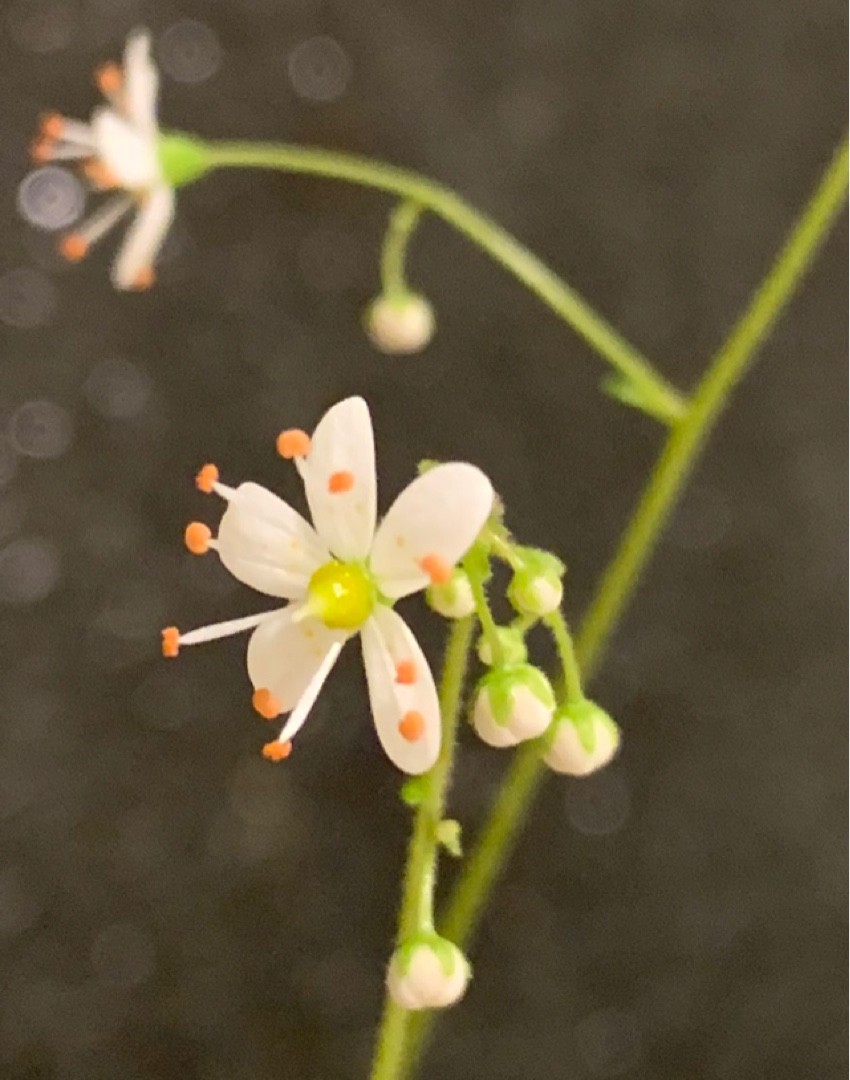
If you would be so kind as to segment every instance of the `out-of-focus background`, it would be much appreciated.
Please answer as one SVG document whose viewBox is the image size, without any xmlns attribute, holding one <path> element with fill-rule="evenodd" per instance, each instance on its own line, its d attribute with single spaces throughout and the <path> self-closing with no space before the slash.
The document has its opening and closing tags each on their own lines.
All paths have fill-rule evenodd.
<svg viewBox="0 0 850 1080">
<path fill-rule="evenodd" d="M 10 0 L 0 10 L 0 410 L 0 1074 L 9 1080 L 355 1080 L 366 1074 L 392 932 L 409 815 L 371 728 L 355 646 L 332 678 L 290 761 L 274 768 L 258 757 L 268 731 L 251 711 L 242 640 L 215 643 L 167 664 L 158 656 L 160 626 L 189 627 L 264 607 L 215 563 L 183 552 L 183 524 L 218 512 L 191 484 L 197 465 L 213 459 L 231 483 L 251 477 L 299 500 L 297 477 L 273 452 L 281 427 L 313 425 L 328 404 L 355 390 L 369 398 L 376 426 L 384 508 L 425 456 L 474 459 L 491 474 L 523 539 L 558 550 L 570 562 L 569 609 L 580 613 L 628 515 L 663 436 L 656 425 L 597 392 L 605 367 L 577 337 L 486 258 L 435 220 L 424 222 L 410 272 L 438 310 L 439 336 L 421 359 L 383 358 L 367 344 L 358 320 L 377 284 L 376 261 L 389 201 L 373 192 L 308 178 L 244 172 L 216 175 L 180 193 L 178 218 L 151 293 L 121 296 L 107 282 L 113 238 L 81 267 L 62 265 L 55 238 L 81 214 L 84 192 L 68 172 L 30 171 L 26 149 L 41 111 L 86 116 L 96 101 L 90 70 L 120 53 L 128 29 L 149 25 L 162 70 L 162 124 L 213 136 L 295 140 L 378 156 L 445 180 L 530 245 L 683 387 L 691 386 L 760 278 L 844 127 L 846 7 L 837 0 L 435 3 L 243 0 L 228 3 Z M 841 225 L 734 400 L 593 687 L 626 731 L 621 759 L 593 780 L 549 780 L 473 950 L 476 976 L 465 1003 L 446 1017 L 422 1075 L 443 1080 L 770 1079 L 844 1076 L 844 484 L 846 233 Z M 472 840 L 508 759 L 465 733 L 451 808 Z M 436 660 L 442 630 L 432 614 L 413 603 L 405 609 Z"/>
</svg>

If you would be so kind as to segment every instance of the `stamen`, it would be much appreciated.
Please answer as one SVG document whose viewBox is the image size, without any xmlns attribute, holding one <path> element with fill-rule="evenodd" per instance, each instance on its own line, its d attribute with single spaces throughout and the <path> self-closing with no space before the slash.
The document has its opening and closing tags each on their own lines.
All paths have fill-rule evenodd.
<svg viewBox="0 0 850 1080">
<path fill-rule="evenodd" d="M 409 659 L 400 661 L 396 666 L 396 683 L 403 685 L 411 685 L 416 682 L 417 674 L 415 662 Z"/>
<path fill-rule="evenodd" d="M 63 116 L 57 112 L 45 113 L 40 119 L 39 129 L 42 136 L 48 139 L 58 139 L 63 136 L 65 129 L 65 121 Z"/>
<path fill-rule="evenodd" d="M 30 146 L 31 159 L 37 164 L 44 164 L 51 161 L 75 161 L 90 157 L 94 148 L 89 144 L 80 145 L 72 141 L 56 141 L 47 137 L 41 137 Z"/>
<path fill-rule="evenodd" d="M 328 491 L 332 494 L 336 494 L 349 492 L 354 487 L 355 481 L 355 477 L 353 473 L 349 471 L 338 471 L 331 474 L 328 481 Z"/>
<path fill-rule="evenodd" d="M 103 65 L 95 70 L 95 82 L 102 93 L 109 98 L 115 98 L 122 89 L 124 80 L 122 72 L 118 64 L 111 62 Z"/>
<path fill-rule="evenodd" d="M 59 246 L 59 250 L 62 256 L 68 261 L 73 263 L 81 261 L 88 253 L 90 249 L 90 245 L 83 235 L 79 233 L 69 233 L 61 239 Z"/>
<path fill-rule="evenodd" d="M 30 146 L 30 158 L 35 164 L 42 165 L 54 159 L 54 153 L 56 145 L 54 140 L 46 137 L 42 137 L 35 140 Z"/>
<path fill-rule="evenodd" d="M 215 483 L 217 485 L 219 478 L 219 469 L 213 464 L 205 464 L 198 472 L 195 479 L 196 486 L 201 492 L 209 494 L 213 492 Z"/>
<path fill-rule="evenodd" d="M 260 688 L 253 693 L 252 700 L 253 707 L 260 716 L 267 720 L 274 720 L 282 711 L 279 702 L 268 689 Z"/>
<path fill-rule="evenodd" d="M 202 555 L 207 553 L 211 545 L 212 534 L 208 526 L 200 522 L 192 522 L 186 528 L 184 535 L 185 544 L 188 550 L 193 554 L 198 555 Z"/>
<path fill-rule="evenodd" d="M 423 736 L 425 729 L 425 723 L 424 718 L 421 713 L 415 710 L 411 710 L 404 715 L 398 726 L 399 732 L 404 739 L 410 742 L 418 741 Z"/>
<path fill-rule="evenodd" d="M 108 190 L 118 188 L 121 184 L 115 173 L 99 159 L 93 158 L 84 163 L 83 171 L 87 179 L 99 190 Z"/>
<path fill-rule="evenodd" d="M 299 429 L 288 429 L 279 434 L 276 445 L 278 454 L 285 459 L 290 460 L 305 456 L 310 452 L 311 440 L 307 433 Z"/>
<path fill-rule="evenodd" d="M 292 744 L 290 741 L 282 742 L 277 740 L 268 743 L 263 747 L 262 756 L 267 760 L 274 762 L 279 762 L 288 758 L 292 751 Z"/>
<path fill-rule="evenodd" d="M 56 140 L 61 139 L 93 150 L 95 145 L 90 125 L 81 121 L 69 119 L 56 112 L 52 112 L 41 116 L 39 128 L 41 135 L 46 138 Z"/>
<path fill-rule="evenodd" d="M 179 636 L 179 645 L 184 646 L 199 644 L 237 634 L 246 630 L 252 629 L 267 619 L 279 613 L 280 609 L 270 611 L 206 626 L 181 635 Z"/>
<path fill-rule="evenodd" d="M 419 561 L 419 565 L 423 572 L 427 574 L 433 584 L 440 585 L 448 583 L 452 576 L 452 568 L 450 564 L 440 556 L 432 553 L 425 556 Z"/>
<path fill-rule="evenodd" d="M 176 658 L 179 652 L 180 638 L 180 634 L 177 627 L 171 626 L 162 630 L 162 653 L 165 658 Z"/>
</svg>

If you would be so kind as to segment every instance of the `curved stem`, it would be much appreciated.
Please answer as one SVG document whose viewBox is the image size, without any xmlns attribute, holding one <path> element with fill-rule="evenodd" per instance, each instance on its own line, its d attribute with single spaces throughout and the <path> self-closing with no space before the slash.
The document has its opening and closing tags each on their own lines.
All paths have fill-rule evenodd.
<svg viewBox="0 0 850 1080">
<path fill-rule="evenodd" d="M 747 370 L 812 261 L 844 203 L 848 184 L 848 149 L 846 136 L 763 283 L 755 292 L 745 312 L 713 360 L 698 387 L 687 413 L 669 436 L 616 553 L 602 579 L 577 639 L 578 658 L 586 674 L 594 670 L 606 645 L 698 457 L 731 392 Z M 517 754 L 474 851 L 468 857 L 440 928 L 462 947 L 474 933 L 489 894 L 510 853 L 545 772 L 537 745 L 527 743 Z M 405 1058 L 412 1067 L 428 1035 L 434 1017 L 425 1014 L 413 1023 Z"/>
<path fill-rule="evenodd" d="M 398 926 L 397 945 L 421 930 L 433 929 L 433 895 L 439 851 L 438 827 L 443 818 L 454 755 L 462 694 L 474 624 L 473 616 L 453 622 L 447 645 L 439 691 L 442 726 L 442 741 L 438 760 L 424 779 L 422 800 L 416 810 L 413 830 L 409 846 Z M 398 1076 L 402 1065 L 408 1012 L 396 1005 L 387 994 L 378 1034 L 371 1080 L 389 1080 Z"/>
<path fill-rule="evenodd" d="M 571 288 L 528 249 L 497 224 L 473 208 L 451 190 L 423 176 L 373 160 L 335 152 L 286 144 L 264 144 L 233 142 L 213 142 L 203 147 L 207 167 L 259 167 L 320 176 L 354 183 L 388 192 L 434 213 L 474 243 L 515 276 L 607 360 L 634 391 L 633 403 L 663 422 L 672 423 L 684 413 L 684 402 L 675 389 L 653 369 L 652 365 Z"/>
<path fill-rule="evenodd" d="M 405 271 L 405 260 L 408 246 L 422 213 L 422 208 L 419 204 L 404 200 L 391 213 L 381 252 L 380 273 L 383 294 L 389 298 L 402 297 L 409 291 Z"/>
<path fill-rule="evenodd" d="M 554 639 L 562 669 L 563 692 L 567 703 L 572 704 L 583 700 L 582 676 L 575 644 L 566 619 L 561 611 L 556 611 L 544 619 Z"/>
</svg>

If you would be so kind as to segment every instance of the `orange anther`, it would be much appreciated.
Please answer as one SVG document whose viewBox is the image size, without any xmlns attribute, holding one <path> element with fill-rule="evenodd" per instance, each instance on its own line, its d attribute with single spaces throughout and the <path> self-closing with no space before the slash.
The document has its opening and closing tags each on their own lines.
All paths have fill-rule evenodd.
<svg viewBox="0 0 850 1080">
<path fill-rule="evenodd" d="M 132 288 L 137 291 L 144 291 L 150 288 L 153 284 L 155 280 L 155 275 L 152 267 L 148 266 L 140 270 L 132 282 Z"/>
<path fill-rule="evenodd" d="M 287 460 L 305 456 L 310 452 L 311 440 L 307 433 L 299 429 L 290 429 L 281 432 L 277 439 L 277 450 L 280 456 Z"/>
<path fill-rule="evenodd" d="M 180 634 L 178 628 L 173 626 L 162 629 L 162 653 L 165 658 L 173 658 L 177 656 L 179 652 L 179 640 Z"/>
<path fill-rule="evenodd" d="M 89 245 L 85 237 L 78 233 L 69 233 L 61 239 L 59 246 L 59 250 L 63 257 L 70 262 L 78 262 L 86 256 L 89 250 Z"/>
<path fill-rule="evenodd" d="M 333 494 L 344 493 L 350 491 L 354 487 L 355 481 L 355 477 L 353 473 L 349 471 L 339 471 L 331 474 L 328 483 L 328 491 Z"/>
<path fill-rule="evenodd" d="M 268 689 L 260 688 L 253 693 L 252 700 L 253 707 L 260 716 L 267 720 L 274 720 L 281 712 L 280 703 L 272 694 Z"/>
<path fill-rule="evenodd" d="M 279 762 L 285 759 L 291 754 L 292 748 L 292 743 L 276 741 L 268 743 L 263 747 L 262 754 L 265 759 L 274 762 Z"/>
<path fill-rule="evenodd" d="M 48 139 L 57 139 L 62 136 L 65 126 L 65 120 L 59 113 L 54 112 L 43 115 L 40 119 L 40 131 L 42 135 Z"/>
<path fill-rule="evenodd" d="M 123 76 L 120 68 L 116 63 L 112 62 L 103 65 L 95 70 L 95 81 L 101 92 L 108 96 L 116 95 L 120 90 L 123 84 Z"/>
<path fill-rule="evenodd" d="M 410 742 L 418 741 L 423 736 L 425 729 L 425 720 L 421 713 L 412 709 L 404 715 L 398 726 L 399 732 L 404 739 Z"/>
<path fill-rule="evenodd" d="M 197 474 L 195 480 L 196 486 L 201 492 L 209 494 L 213 492 L 214 486 L 219 481 L 219 469 L 213 464 L 205 464 Z"/>
<path fill-rule="evenodd" d="M 200 522 L 192 522 L 185 528 L 184 539 L 186 547 L 192 554 L 199 555 L 203 555 L 209 550 L 211 537 L 211 531 L 208 526 Z"/>
<path fill-rule="evenodd" d="M 34 141 L 30 147 L 30 156 L 34 163 L 39 164 L 45 164 L 53 159 L 54 141 L 48 137 L 43 137 Z"/>
<path fill-rule="evenodd" d="M 414 661 L 408 659 L 399 662 L 396 666 L 396 682 L 403 685 L 413 685 L 416 681 L 417 673 Z"/>
<path fill-rule="evenodd" d="M 107 167 L 103 161 L 93 158 L 86 161 L 83 166 L 83 171 L 86 177 L 97 187 L 101 189 L 110 189 L 120 186 L 119 181 L 114 172 Z"/>
<path fill-rule="evenodd" d="M 447 561 L 437 554 L 428 554 L 419 561 L 419 565 L 423 572 L 427 574 L 433 584 L 440 585 L 448 583 L 452 575 L 452 567 Z"/>
</svg>

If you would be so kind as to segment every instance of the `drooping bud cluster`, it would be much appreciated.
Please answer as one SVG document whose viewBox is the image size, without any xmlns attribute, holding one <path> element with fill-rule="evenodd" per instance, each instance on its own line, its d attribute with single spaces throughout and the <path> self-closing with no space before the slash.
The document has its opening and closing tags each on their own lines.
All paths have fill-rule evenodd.
<svg viewBox="0 0 850 1080">
<path fill-rule="evenodd" d="M 473 725 L 480 738 L 490 746 L 508 747 L 539 736 L 549 727 L 555 706 L 555 695 L 549 682 L 540 670 L 526 663 L 494 668 L 479 682 L 474 701 L 472 716 Z"/>
<path fill-rule="evenodd" d="M 607 765 L 617 753 L 621 739 L 620 729 L 613 719 L 601 707 L 590 701 L 583 701 L 560 707 L 555 713 L 553 721 L 555 726 L 551 744 L 544 758 L 545 763 L 555 772 L 579 777 L 588 775 Z"/>
<path fill-rule="evenodd" d="M 470 977 L 470 968 L 465 956 L 453 943 L 433 932 L 423 931 L 410 938 L 395 950 L 389 964 L 386 981 L 388 992 L 393 1001 L 404 1009 L 413 1010 L 444 1008 L 454 1004 L 464 996 Z"/>
</svg>

